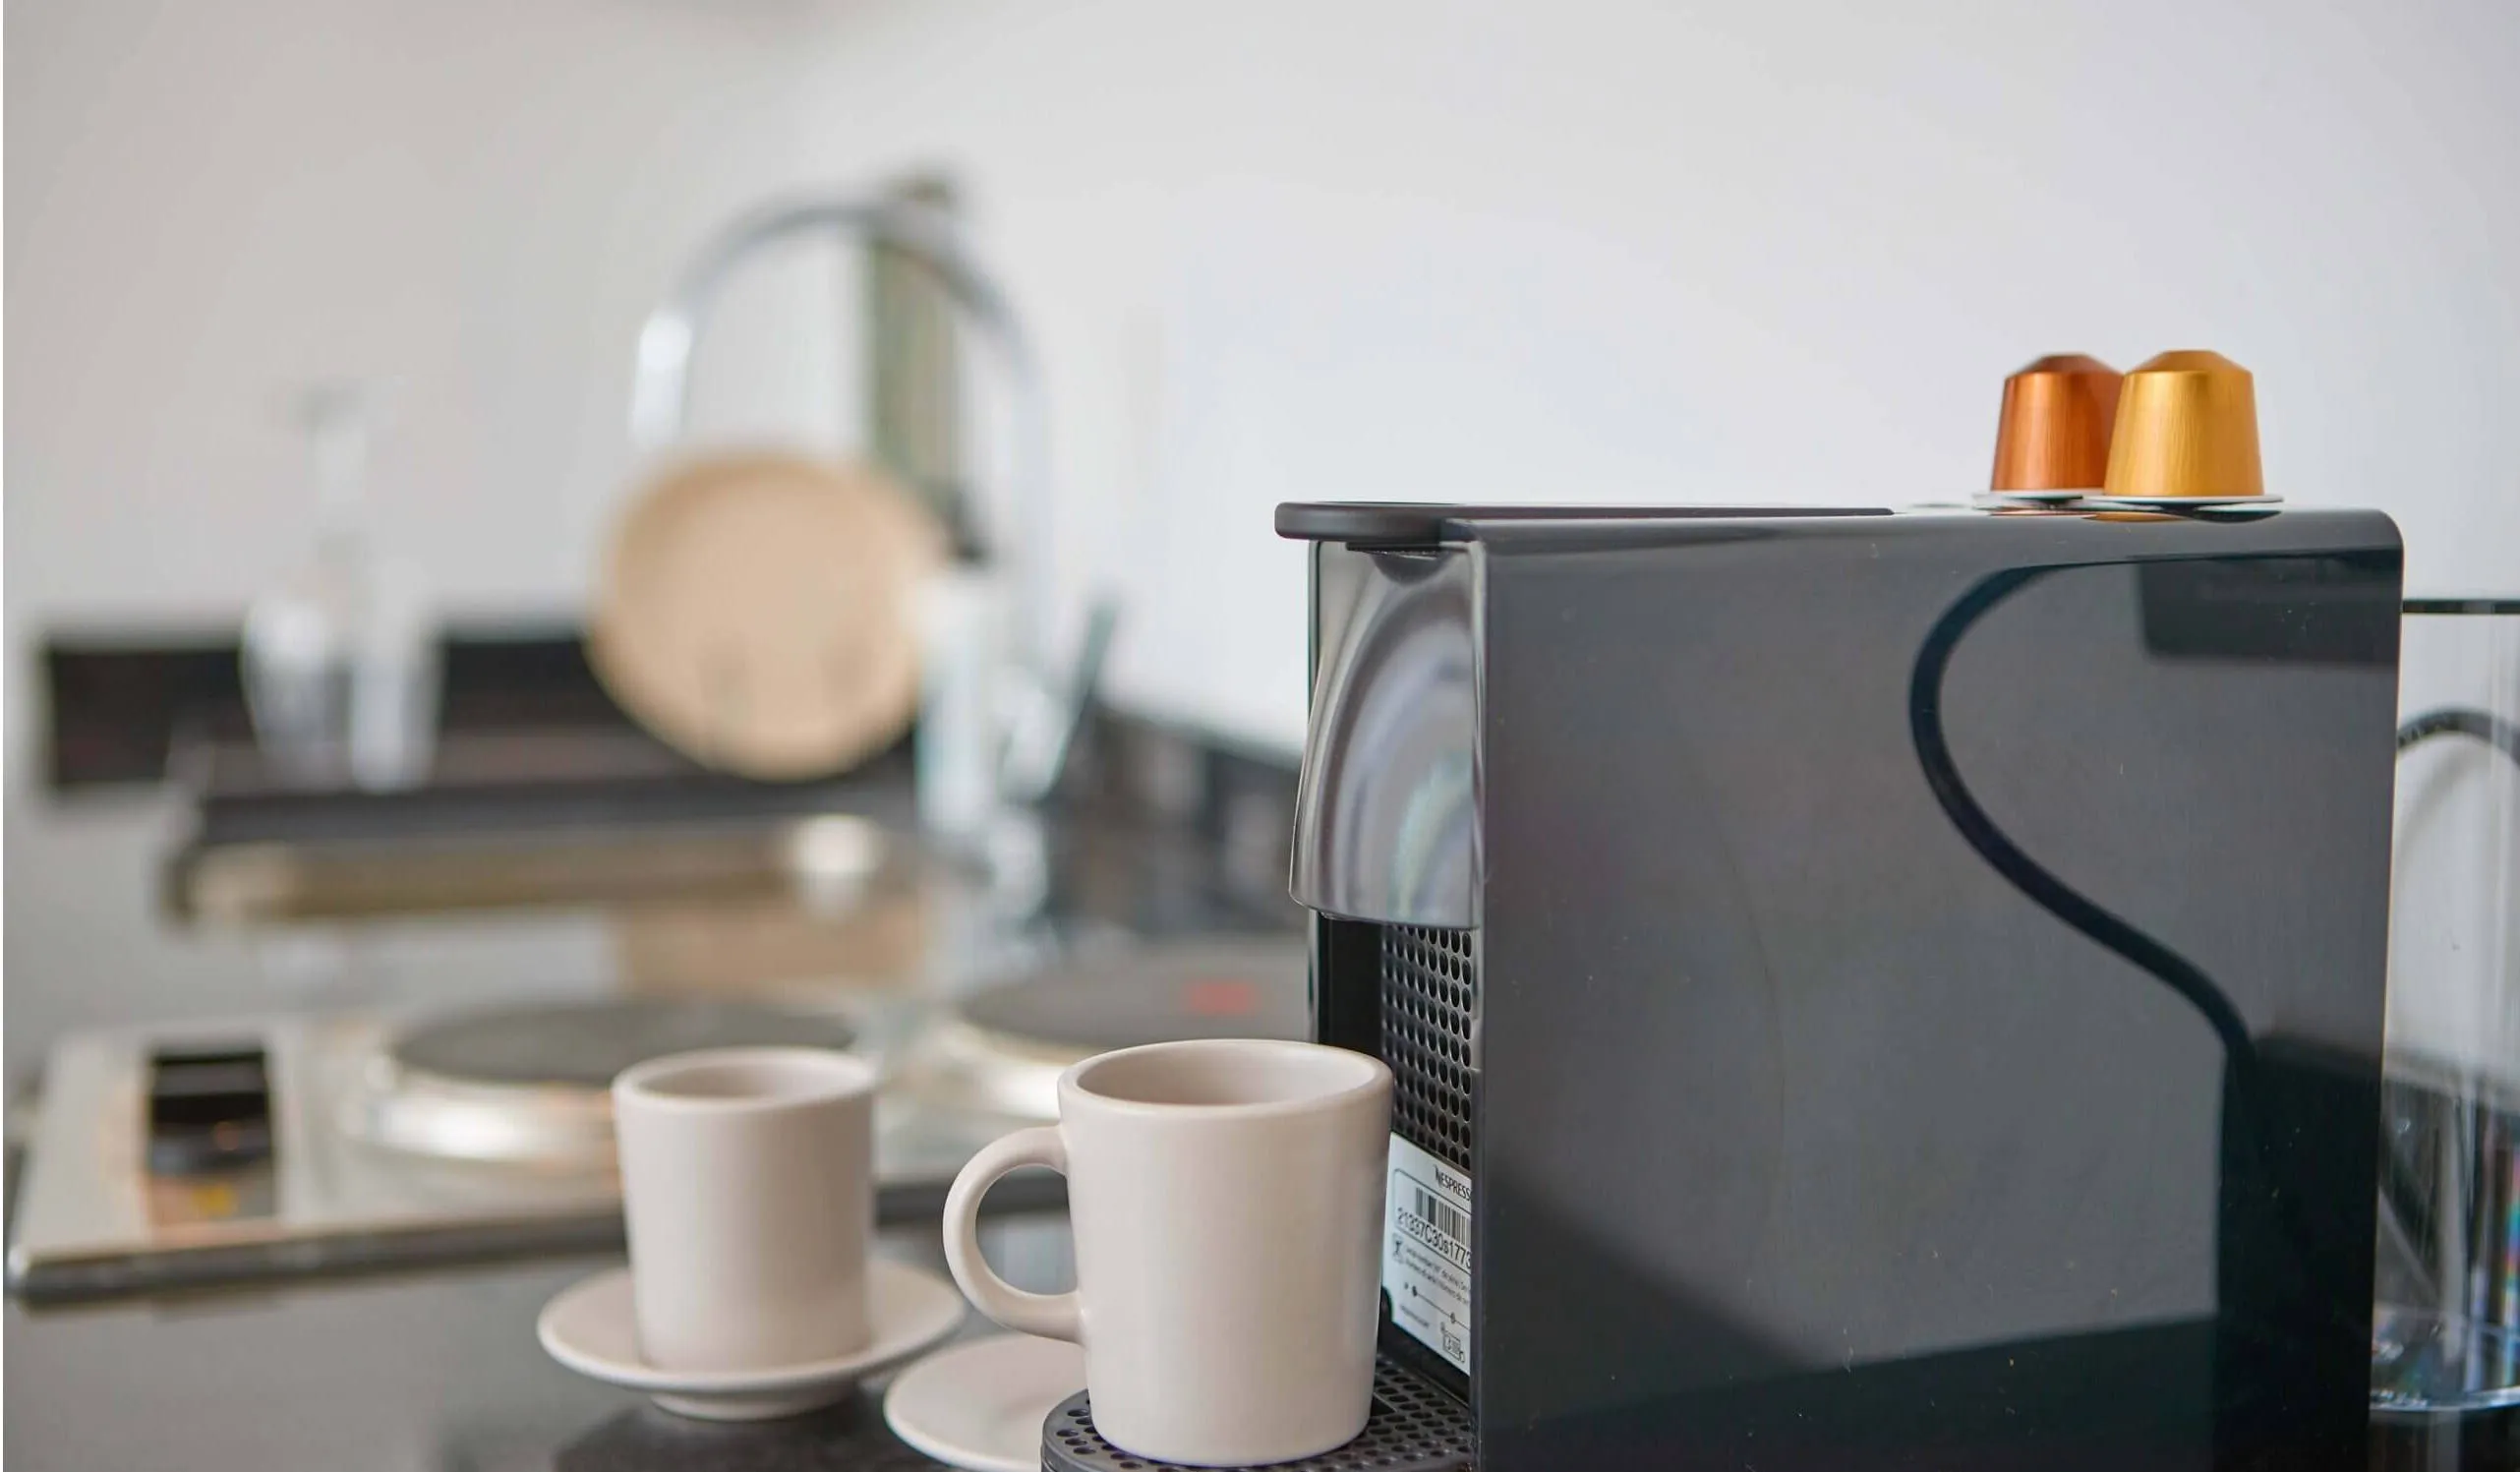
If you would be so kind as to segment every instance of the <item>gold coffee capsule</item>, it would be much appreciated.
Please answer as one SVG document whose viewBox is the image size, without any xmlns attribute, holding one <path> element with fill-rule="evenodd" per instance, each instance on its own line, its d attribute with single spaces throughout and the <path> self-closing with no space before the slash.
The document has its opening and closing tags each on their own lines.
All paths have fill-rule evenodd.
<svg viewBox="0 0 2520 1472">
<path fill-rule="evenodd" d="M 2108 497 L 2143 499 L 2252 497 L 2263 494 L 2253 379 L 2249 371 L 2211 351 L 2187 350 L 2162 353 L 2124 376 L 2104 481 Z"/>
<path fill-rule="evenodd" d="M 2080 354 L 2059 354 L 2038 359 L 2005 380 L 1991 488 L 1994 492 L 2094 491 L 2103 483 L 2109 458 L 2112 431 L 2120 394 L 2121 374 L 2097 360 Z"/>
</svg>

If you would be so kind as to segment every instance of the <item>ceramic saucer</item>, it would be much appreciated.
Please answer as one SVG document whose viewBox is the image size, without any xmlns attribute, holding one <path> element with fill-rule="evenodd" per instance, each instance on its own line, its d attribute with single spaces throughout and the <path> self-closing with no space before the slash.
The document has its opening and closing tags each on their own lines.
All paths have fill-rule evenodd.
<svg viewBox="0 0 2520 1472">
<path fill-rule="evenodd" d="M 1085 1387 L 1084 1352 L 1074 1343 L 1015 1333 L 976 1340 L 945 1348 L 902 1372 L 884 1398 L 885 1420 L 901 1440 L 927 1456 L 970 1472 L 1036 1472 L 1041 1464 L 1044 1422 L 1054 1408 Z"/>
<path fill-rule="evenodd" d="M 954 1332 L 964 1315 L 964 1299 L 949 1282 L 917 1267 L 877 1258 L 868 1266 L 868 1308 L 873 1336 L 863 1349 L 831 1359 L 771 1368 L 728 1371 L 672 1371 L 648 1365 L 638 1349 L 630 1274 L 626 1267 L 608 1270 L 562 1291 L 544 1307 L 536 1327 L 541 1344 L 559 1363 L 593 1379 L 648 1393 L 663 1409 L 694 1418 L 726 1421 L 766 1419 L 799 1413 L 843 1398 L 858 1380 L 912 1356 Z"/>
</svg>

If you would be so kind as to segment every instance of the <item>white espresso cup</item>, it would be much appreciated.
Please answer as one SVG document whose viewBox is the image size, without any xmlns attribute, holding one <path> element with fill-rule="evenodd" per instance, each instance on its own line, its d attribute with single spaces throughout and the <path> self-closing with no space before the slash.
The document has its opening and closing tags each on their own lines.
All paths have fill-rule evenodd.
<svg viewBox="0 0 2520 1472">
<path fill-rule="evenodd" d="M 1392 1074 L 1377 1058 L 1344 1049 L 1283 1040 L 1222 1039 L 1162 1043 L 1106 1053 L 1071 1067 L 1058 1082 L 1060 1124 L 1013 1133 L 985 1148 L 961 1171 L 944 1207 L 944 1251 L 959 1285 L 980 1311 L 1011 1328 L 1082 1343 L 1095 1430 L 1119 1449 L 1155 1461 L 1233 1467 L 1307 1457 L 1346 1443 L 1364 1428 L 1371 1405 Z M 1078 1288 L 1052 1296 L 1010 1287 L 983 1262 L 976 1235 L 977 1205 L 993 1181 L 1023 1165 L 1048 1166 L 1067 1175 Z"/>
<path fill-rule="evenodd" d="M 613 1092 L 638 1338 L 644 1358 L 659 1369 L 709 1371 L 775 1368 L 834 1358 L 863 1348 L 872 1337 L 866 1307 L 866 1266 L 872 1223 L 872 1108 L 877 1076 L 862 1058 L 821 1049 L 761 1047 L 695 1051 L 641 1062 L 615 1077 Z"/>
</svg>

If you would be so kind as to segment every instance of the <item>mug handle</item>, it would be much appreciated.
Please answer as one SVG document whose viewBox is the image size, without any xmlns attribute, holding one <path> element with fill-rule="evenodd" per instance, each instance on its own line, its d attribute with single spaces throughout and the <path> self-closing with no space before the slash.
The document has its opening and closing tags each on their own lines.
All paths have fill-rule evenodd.
<svg viewBox="0 0 2520 1472">
<path fill-rule="evenodd" d="M 1016 1168 L 1037 1164 L 1066 1174 L 1068 1156 L 1057 1126 L 1041 1126 L 1015 1132 L 982 1148 L 962 1169 L 949 1192 L 943 1213 L 944 1251 L 951 1272 L 964 1293 L 983 1314 L 1011 1330 L 1082 1343 L 1082 1312 L 1078 1293 L 1040 1294 L 1014 1288 L 995 1273 L 982 1257 L 977 1234 L 978 1206 L 991 1185 Z"/>
</svg>

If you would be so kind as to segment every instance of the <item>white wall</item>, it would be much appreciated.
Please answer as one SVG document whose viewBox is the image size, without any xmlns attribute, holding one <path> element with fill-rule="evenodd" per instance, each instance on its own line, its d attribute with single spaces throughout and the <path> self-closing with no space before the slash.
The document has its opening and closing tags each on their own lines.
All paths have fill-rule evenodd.
<svg viewBox="0 0 2520 1472">
<path fill-rule="evenodd" d="M 630 337 L 650 296 L 708 223 L 764 191 L 943 162 L 965 181 L 983 242 L 1031 315 L 1053 371 L 1066 579 L 1119 580 L 1134 600 L 1116 681 L 1125 697 L 1281 743 L 1301 730 L 1299 559 L 1266 533 L 1266 507 L 1285 497 L 1914 500 L 1963 494 L 1984 475 L 1998 380 L 2038 351 L 2084 348 L 2126 366 L 2165 346 L 2215 345 L 2257 370 L 2271 488 L 2299 500 L 2376 502 L 2400 516 L 2419 588 L 2520 588 L 2520 12 L 2503 0 L 2201 5 L 2165 0 L 1977 4 L 1271 4 L 487 0 L 24 0 L 7 14 L 7 602 L 13 647 L 48 617 L 230 615 L 289 555 L 305 491 L 282 406 L 305 380 L 347 371 L 385 385 L 381 521 L 459 609 L 565 607 L 580 593 L 611 503 L 636 472 L 620 428 Z M 714 422 L 837 442 L 834 269 L 800 259 L 751 284 L 704 365 Z"/>
<path fill-rule="evenodd" d="M 300 545 L 309 490 L 287 413 L 308 381 L 344 374 L 376 381 L 385 396 L 380 479 L 385 529 L 462 606 L 562 604 L 580 586 L 587 549 L 571 508 L 626 474 L 621 427 L 630 335 L 647 301 L 695 233 L 756 193 L 804 174 L 793 18 L 753 8 L 543 0 L 530 4 L 250 0 L 236 7 L 40 0 L 8 11 L 9 576 L 12 614 L 229 614 Z"/>
</svg>

